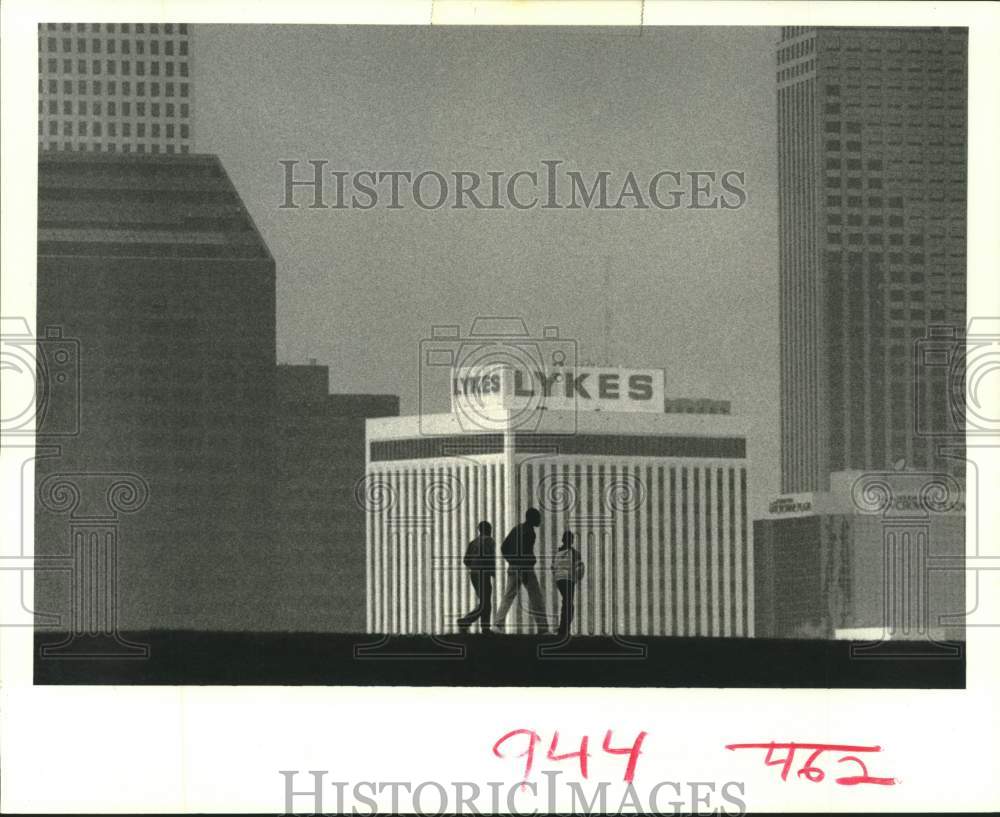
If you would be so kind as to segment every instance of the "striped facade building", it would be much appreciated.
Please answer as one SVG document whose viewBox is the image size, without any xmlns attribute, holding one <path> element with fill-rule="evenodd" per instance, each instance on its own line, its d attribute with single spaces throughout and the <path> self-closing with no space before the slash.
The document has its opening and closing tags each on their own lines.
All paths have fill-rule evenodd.
<svg viewBox="0 0 1000 817">
<path fill-rule="evenodd" d="M 499 544 L 528 507 L 538 507 L 543 517 L 536 546 L 537 568 L 551 628 L 558 622 L 558 596 L 552 576 L 553 557 L 564 529 L 573 530 L 586 571 L 578 591 L 572 633 L 581 635 L 744 636 L 753 635 L 753 558 L 747 514 L 746 438 L 734 418 L 720 415 L 575 412 L 572 435 L 522 432 L 523 415 L 505 431 L 468 432 L 456 414 L 367 420 L 366 479 L 358 494 L 367 515 L 367 631 L 400 634 L 456 632 L 456 617 L 475 607 L 475 597 L 461 558 L 481 519 L 492 523 L 498 546 L 494 615 L 506 577 Z M 531 632 L 524 590 L 506 620 L 506 632 Z"/>
</svg>

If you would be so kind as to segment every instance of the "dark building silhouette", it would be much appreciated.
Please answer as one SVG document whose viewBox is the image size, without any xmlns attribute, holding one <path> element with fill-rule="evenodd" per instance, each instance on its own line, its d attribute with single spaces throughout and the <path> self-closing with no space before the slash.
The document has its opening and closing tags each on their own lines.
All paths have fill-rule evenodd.
<svg viewBox="0 0 1000 817">
<path fill-rule="evenodd" d="M 278 471 L 276 487 L 275 539 L 282 557 L 274 561 L 270 597 L 274 600 L 272 626 L 277 629 L 344 632 L 365 631 L 366 590 L 366 519 L 358 484 L 365 476 L 365 418 L 399 415 L 399 398 L 394 395 L 368 394 L 329 394 L 329 370 L 325 365 L 279 365 L 277 369 L 277 437 Z"/>
<path fill-rule="evenodd" d="M 217 157 L 201 155 L 147 156 L 50 152 L 39 157 L 37 324 L 39 334 L 61 335 L 61 343 L 77 344 L 79 369 L 78 396 L 70 401 L 62 383 L 41 383 L 49 410 L 39 424 L 37 471 L 36 556 L 77 559 L 104 572 L 113 555 L 100 538 L 70 528 L 112 496 L 111 484 L 147 485 L 149 495 L 117 523 L 117 625 L 123 629 L 165 628 L 220 629 L 266 627 L 269 612 L 267 567 L 279 559 L 270 537 L 274 464 L 272 423 L 275 373 L 275 263 Z M 82 598 L 71 595 L 70 572 L 36 571 L 36 611 L 67 614 Z M 75 507 L 58 501 L 74 490 L 82 493 Z M 86 604 L 105 605 L 109 599 L 85 595 Z M 66 419 L 78 411 L 78 429 Z M 60 483 L 73 486 L 53 495 Z"/>
<path fill-rule="evenodd" d="M 778 143 L 779 149 L 782 492 L 826 490 L 832 470 L 886 468 L 901 460 L 914 469 L 956 470 L 961 462 L 936 456 L 934 432 L 949 431 L 948 367 L 922 367 L 915 358 L 915 344 L 937 325 L 945 335 L 961 339 L 965 324 L 966 264 L 967 29 L 918 28 L 785 28 L 777 47 Z"/>
</svg>

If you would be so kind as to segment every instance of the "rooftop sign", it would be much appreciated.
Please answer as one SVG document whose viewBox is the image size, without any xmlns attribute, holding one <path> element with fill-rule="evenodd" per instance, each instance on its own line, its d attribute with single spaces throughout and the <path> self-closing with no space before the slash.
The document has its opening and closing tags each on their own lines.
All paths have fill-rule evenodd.
<svg viewBox="0 0 1000 817">
<path fill-rule="evenodd" d="M 664 373 L 662 369 L 631 369 L 587 366 L 535 368 L 504 363 L 454 370 L 451 380 L 452 412 L 479 414 L 495 410 L 520 412 L 538 409 L 566 411 L 646 412 L 662 413 L 664 408 Z"/>
</svg>

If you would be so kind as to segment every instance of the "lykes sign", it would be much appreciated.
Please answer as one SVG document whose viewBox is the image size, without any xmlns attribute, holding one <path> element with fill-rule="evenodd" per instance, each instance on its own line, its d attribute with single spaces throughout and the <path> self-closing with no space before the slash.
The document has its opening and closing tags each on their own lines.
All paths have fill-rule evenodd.
<svg viewBox="0 0 1000 817">
<path fill-rule="evenodd" d="M 498 364 L 455 370 L 451 380 L 452 410 L 481 412 L 493 409 L 521 411 L 534 409 L 627 412 L 664 412 L 664 372 L 659 369 L 628 369 L 604 367 L 551 367 L 547 369 Z"/>
</svg>

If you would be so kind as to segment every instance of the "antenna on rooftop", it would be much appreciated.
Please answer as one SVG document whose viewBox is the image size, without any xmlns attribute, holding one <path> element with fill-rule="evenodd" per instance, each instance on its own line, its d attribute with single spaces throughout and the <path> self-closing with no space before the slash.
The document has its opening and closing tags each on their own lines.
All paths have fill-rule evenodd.
<svg viewBox="0 0 1000 817">
<path fill-rule="evenodd" d="M 604 347 L 603 352 L 604 364 L 609 367 L 615 365 L 612 356 L 612 335 L 613 313 L 612 309 L 613 299 L 613 290 L 611 281 L 612 273 L 612 259 L 611 255 L 605 255 L 604 260 L 603 293 L 604 301 L 604 316 L 603 335 Z"/>
</svg>

